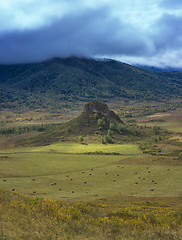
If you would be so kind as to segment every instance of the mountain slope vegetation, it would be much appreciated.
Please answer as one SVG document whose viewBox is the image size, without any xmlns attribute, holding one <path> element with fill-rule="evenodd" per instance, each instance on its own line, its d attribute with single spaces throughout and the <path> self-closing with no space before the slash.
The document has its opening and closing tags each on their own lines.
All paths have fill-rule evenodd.
<svg viewBox="0 0 182 240">
<path fill-rule="evenodd" d="M 152 100 L 159 100 L 169 98 L 178 98 L 182 97 L 182 72 L 158 72 L 140 68 L 112 60 L 106 60 L 100 61 L 92 59 L 71 57 L 66 59 L 56 58 L 44 62 L 28 64 L 8 65 L 0 65 L 0 93 L 2 97 L 0 100 L 2 107 L 6 108 L 27 107 L 30 109 L 41 108 L 47 108 L 51 109 L 56 108 L 61 108 L 63 102 L 65 102 L 99 100 L 106 100 L 117 97 L 129 99 Z"/>
</svg>

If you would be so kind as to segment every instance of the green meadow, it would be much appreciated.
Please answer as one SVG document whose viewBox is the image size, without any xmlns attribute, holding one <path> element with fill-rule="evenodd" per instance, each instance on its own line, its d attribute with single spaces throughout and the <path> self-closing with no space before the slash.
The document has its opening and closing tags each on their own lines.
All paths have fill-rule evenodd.
<svg viewBox="0 0 182 240">
<path fill-rule="evenodd" d="M 116 144 L 111 145 L 103 144 L 92 144 L 94 143 L 89 144 L 85 144 L 67 143 L 61 143 L 59 144 L 53 144 L 48 146 L 38 147 L 37 148 L 32 150 L 34 152 L 41 152 L 52 151 L 60 153 L 68 153 L 72 154 L 87 153 L 103 152 L 104 153 L 118 153 L 122 155 L 132 155 L 141 154 L 142 152 L 138 147 L 137 145 L 133 144 L 126 144 L 122 145 Z"/>
<path fill-rule="evenodd" d="M 141 197 L 180 197 L 182 194 L 181 185 L 182 187 L 181 166 L 152 165 L 150 161 L 147 163 L 148 156 L 143 154 L 137 145 L 133 144 L 114 145 L 92 144 L 85 145 L 81 144 L 69 144 L 56 144 L 48 146 L 34 148 L 14 149 L 0 152 L 0 161 L 1 165 L 0 176 L 0 188 L 6 189 L 12 191 L 12 189 L 19 193 L 31 196 L 52 199 L 61 199 L 83 201 L 94 200 L 104 198 L 128 196 Z M 137 161 L 138 157 L 145 159 L 145 162 L 140 164 Z M 113 155 L 116 153 L 121 155 Z"/>
<path fill-rule="evenodd" d="M 88 144 L 68 143 L 61 143 L 57 144 L 53 144 L 45 146 L 37 147 L 17 148 L 10 149 L 6 150 L 0 150 L 0 154 L 5 153 L 11 154 L 16 153 L 21 153 L 25 152 L 26 153 L 47 152 L 51 153 L 52 152 L 56 153 L 75 154 L 84 154 L 100 152 L 107 153 L 118 153 L 122 155 L 132 155 L 141 154 L 142 152 L 136 144 L 110 144 L 112 145 L 106 144 L 94 144 L 92 143 Z"/>
<path fill-rule="evenodd" d="M 17 147 L 10 141 L 8 146 L 8 141 L 12 136 L 3 136 L 1 140 L 6 140 L 0 152 L 0 239 L 15 240 L 35 240 L 39 239 L 48 240 L 70 240 L 74 239 L 83 240 L 87 239 L 112 240 L 124 239 L 129 240 L 182 240 L 182 185 L 181 125 L 180 121 L 169 119 L 171 121 L 139 122 L 150 127 L 157 125 L 172 132 L 162 131 L 154 136 L 153 131 L 147 133 L 152 135 L 126 144 L 123 140 L 122 144 L 103 144 L 89 143 L 86 138 L 80 143 L 61 142 L 45 146 L 29 147 Z M 168 134 L 160 139 L 159 135 L 164 133 Z M 11 138 L 18 140 L 19 134 Z"/>
</svg>

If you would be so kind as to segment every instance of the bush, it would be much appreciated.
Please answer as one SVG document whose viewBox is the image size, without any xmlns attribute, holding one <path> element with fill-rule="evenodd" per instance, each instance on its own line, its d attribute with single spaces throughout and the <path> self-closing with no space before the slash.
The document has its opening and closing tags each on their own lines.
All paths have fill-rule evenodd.
<svg viewBox="0 0 182 240">
<path fill-rule="evenodd" d="M 105 144 L 106 143 L 104 137 L 101 137 L 100 140 L 102 144 Z"/>
<path fill-rule="evenodd" d="M 84 140 L 83 136 L 80 136 L 78 140 L 82 143 Z"/>
<path fill-rule="evenodd" d="M 111 136 L 107 134 L 104 139 L 105 143 L 109 143 L 110 144 L 114 143 L 114 142 L 111 137 Z"/>
<path fill-rule="evenodd" d="M 104 128 L 102 129 L 108 128 L 109 124 L 108 120 L 104 117 L 102 119 L 98 119 L 97 124 L 99 127 Z"/>
<path fill-rule="evenodd" d="M 117 130 L 116 129 L 116 125 L 114 123 L 110 123 L 109 125 L 109 129 L 113 131 Z"/>
</svg>

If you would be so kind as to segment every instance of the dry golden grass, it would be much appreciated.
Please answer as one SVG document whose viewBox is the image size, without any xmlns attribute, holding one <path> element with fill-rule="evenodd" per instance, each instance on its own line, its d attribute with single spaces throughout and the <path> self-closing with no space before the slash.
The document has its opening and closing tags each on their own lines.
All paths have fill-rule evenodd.
<svg viewBox="0 0 182 240">
<path fill-rule="evenodd" d="M 177 240 L 181 240 L 182 236 L 182 212 L 178 205 L 177 206 L 178 200 L 173 200 L 173 204 L 169 204 L 169 199 L 167 200 L 168 204 L 166 204 L 165 199 L 157 201 L 153 200 L 128 198 L 122 199 L 114 199 L 111 204 L 102 202 L 91 202 L 83 203 L 79 202 L 73 203 L 69 203 L 45 199 L 35 199 L 27 198 L 24 196 L 1 191 L 0 196 L 0 239 L 27 240 L 42 239 L 46 240 L 51 239 L 61 240 L 66 239 L 102 239 L 100 240 L 108 239 L 112 240 L 116 239 L 135 240 L 143 240 L 152 239 L 169 240 L 173 239 Z"/>
</svg>

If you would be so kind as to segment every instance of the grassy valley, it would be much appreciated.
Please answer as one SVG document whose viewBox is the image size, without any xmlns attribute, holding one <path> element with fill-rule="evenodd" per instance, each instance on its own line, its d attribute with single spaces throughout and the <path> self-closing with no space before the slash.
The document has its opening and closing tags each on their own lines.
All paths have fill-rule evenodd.
<svg viewBox="0 0 182 240">
<path fill-rule="evenodd" d="M 1 96 L 0 129 L 0 239 L 15 240 L 56 239 L 109 239 L 144 240 L 149 239 L 178 240 L 182 239 L 182 179 L 181 175 L 182 167 L 182 77 L 181 72 L 172 72 L 154 71 L 132 66 L 111 60 L 98 61 L 91 59 L 73 57 L 65 59 L 56 58 L 45 62 L 33 64 L 0 65 L 0 92 Z"/>
<path fill-rule="evenodd" d="M 182 181 L 181 175 L 182 165 L 182 140 L 181 121 L 182 113 L 179 102 L 168 104 L 153 102 L 119 104 L 115 101 L 108 103 L 121 117 L 120 121 L 105 105 L 89 105 L 86 110 L 80 107 L 77 111 L 73 111 L 73 119 L 68 121 L 71 116 L 71 111 L 64 115 L 53 115 L 49 113 L 36 112 L 31 121 L 25 113 L 19 115 L 19 120 L 14 120 L 17 113 L 11 111 L 2 113 L 1 129 L 8 130 L 1 133 L 0 138 L 1 143 L 0 158 L 1 167 L 0 172 L 0 235 L 2 239 L 142 239 L 182 239 L 182 193 L 181 189 Z M 109 143 L 105 140 L 108 135 L 113 142 Z M 99 108 L 98 114 L 93 112 Z M 146 110 L 152 114 L 146 115 Z"/>
</svg>

